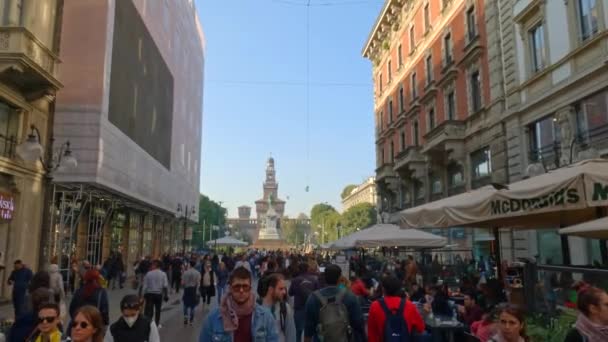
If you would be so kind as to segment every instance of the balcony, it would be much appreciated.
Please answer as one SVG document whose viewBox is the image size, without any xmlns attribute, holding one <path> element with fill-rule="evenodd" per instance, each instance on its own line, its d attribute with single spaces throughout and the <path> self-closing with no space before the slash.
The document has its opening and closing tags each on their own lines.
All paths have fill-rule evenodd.
<svg viewBox="0 0 608 342">
<path fill-rule="evenodd" d="M 530 150 L 529 157 L 529 163 L 542 163 L 544 170 L 552 170 L 556 169 L 560 167 L 561 151 L 561 146 L 559 142 L 554 142 L 554 143 Z"/>
<path fill-rule="evenodd" d="M 376 181 L 380 181 L 384 179 L 389 178 L 396 177 L 395 173 L 393 169 L 393 163 L 389 162 L 385 162 L 383 165 L 376 169 Z"/>
<path fill-rule="evenodd" d="M 463 148 L 463 141 L 465 137 L 465 123 L 461 121 L 451 120 L 446 120 L 430 131 L 424 136 L 426 142 L 422 151 L 423 153 L 444 152 L 452 152 Z"/>
<path fill-rule="evenodd" d="M 23 27 L 0 27 L 0 80 L 14 85 L 24 92 L 27 99 L 31 101 L 39 98 L 45 95 L 54 95 L 56 90 L 62 87 L 61 83 L 56 79 L 56 70 L 60 59 L 50 49 L 45 46 L 29 31 Z"/>
<path fill-rule="evenodd" d="M 410 146 L 396 156 L 394 168 L 395 172 L 408 173 L 414 172 L 414 174 L 420 176 L 416 178 L 422 178 L 425 173 L 426 158 L 420 153 L 421 148 L 418 146 Z"/>
</svg>

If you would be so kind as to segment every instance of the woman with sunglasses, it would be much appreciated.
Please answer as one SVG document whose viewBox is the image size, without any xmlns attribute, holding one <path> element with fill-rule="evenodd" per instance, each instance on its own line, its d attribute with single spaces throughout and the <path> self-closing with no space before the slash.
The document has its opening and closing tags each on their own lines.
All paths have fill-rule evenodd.
<svg viewBox="0 0 608 342">
<path fill-rule="evenodd" d="M 59 314 L 60 316 L 60 310 L 58 304 L 54 303 L 46 303 L 39 306 L 37 314 L 38 318 L 37 322 L 37 326 L 35 330 L 27 340 L 29 342 L 60 342 L 62 338 L 62 334 L 58 326 L 60 323 Z"/>
<path fill-rule="evenodd" d="M 103 342 L 104 332 L 104 326 L 101 314 L 94 306 L 87 305 L 80 308 L 76 311 L 73 321 L 71 323 L 71 332 L 70 337 L 72 342 Z"/>
</svg>

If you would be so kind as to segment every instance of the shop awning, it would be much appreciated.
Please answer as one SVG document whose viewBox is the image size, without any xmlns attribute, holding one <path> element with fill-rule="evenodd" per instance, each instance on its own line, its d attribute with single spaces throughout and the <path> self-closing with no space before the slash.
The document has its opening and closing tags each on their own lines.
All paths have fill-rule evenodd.
<svg viewBox="0 0 608 342">
<path fill-rule="evenodd" d="M 330 248 L 335 249 L 344 249 L 360 247 L 368 248 L 375 247 L 399 247 L 422 248 L 439 248 L 444 247 L 447 243 L 445 238 L 419 230 L 413 229 L 401 229 L 399 226 L 391 224 L 378 224 L 369 228 L 355 232 L 338 240 L 331 244 Z"/>
<path fill-rule="evenodd" d="M 249 245 L 245 242 L 232 237 L 227 237 L 222 238 L 215 240 L 211 240 L 207 242 L 207 246 L 212 247 L 217 245 L 217 246 L 238 247 L 244 247 Z"/>
<path fill-rule="evenodd" d="M 458 226 L 475 227 L 511 227 L 532 228 L 553 227 L 578 223 L 595 218 L 595 207 L 608 205 L 608 159 L 594 159 L 584 161 L 524 180 L 510 184 L 507 189 L 497 190 L 491 185 L 472 191 L 405 210 L 395 215 L 392 220 L 405 228 L 417 228 L 432 227 L 441 228 Z"/>
<path fill-rule="evenodd" d="M 559 232 L 560 234 L 580 236 L 581 237 L 596 239 L 608 239 L 608 216 L 603 218 L 586 222 L 576 225 L 565 228 L 560 229 Z"/>
</svg>

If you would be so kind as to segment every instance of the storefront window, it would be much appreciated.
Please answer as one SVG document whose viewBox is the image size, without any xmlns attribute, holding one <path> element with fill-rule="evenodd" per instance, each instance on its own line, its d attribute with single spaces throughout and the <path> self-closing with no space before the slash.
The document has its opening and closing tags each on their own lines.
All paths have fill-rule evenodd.
<svg viewBox="0 0 608 342">
<path fill-rule="evenodd" d="M 131 213 L 130 215 L 129 238 L 129 245 L 128 249 L 129 253 L 129 261 L 134 261 L 138 259 L 139 255 L 138 256 L 139 248 L 139 241 L 140 237 L 139 232 L 140 232 L 141 216 L 137 214 Z"/>
<path fill-rule="evenodd" d="M 14 154 L 14 149 L 16 145 L 16 138 L 19 121 L 19 116 L 15 112 L 13 108 L 2 102 L 0 102 L 0 155 L 6 157 L 11 158 Z"/>
<path fill-rule="evenodd" d="M 490 180 L 491 164 L 491 159 L 490 150 L 488 147 L 481 149 L 474 152 L 470 155 L 471 161 L 472 171 L 472 186 L 474 189 L 482 186 L 488 184 Z"/>
<path fill-rule="evenodd" d="M 538 247 L 539 263 L 544 264 L 548 264 L 559 265 L 563 264 L 563 260 L 561 240 L 560 236 L 557 229 L 552 229 L 550 230 L 538 230 L 537 235 Z"/>
<path fill-rule="evenodd" d="M 123 239 L 123 230 L 125 226 L 126 222 L 126 215 L 123 213 L 116 213 L 113 218 L 111 225 L 111 246 L 110 244 L 111 251 L 116 251 L 121 250 Z"/>
</svg>

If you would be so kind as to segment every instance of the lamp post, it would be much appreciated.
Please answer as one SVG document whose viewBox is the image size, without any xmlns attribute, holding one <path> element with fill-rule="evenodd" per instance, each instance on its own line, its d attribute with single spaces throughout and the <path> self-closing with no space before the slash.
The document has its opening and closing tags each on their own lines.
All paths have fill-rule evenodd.
<svg viewBox="0 0 608 342">
<path fill-rule="evenodd" d="M 53 149 L 54 139 L 51 135 L 46 151 L 41 144 L 41 133 L 33 123 L 30 127 L 31 130 L 25 141 L 16 147 L 16 152 L 18 156 L 26 162 L 33 162 L 40 161 L 43 167 L 44 173 L 44 191 L 41 238 L 42 250 L 39 259 L 39 266 L 41 270 L 50 259 L 50 231 L 53 226 L 50 219 L 51 213 L 51 209 L 54 200 L 51 196 L 52 189 L 53 173 L 58 170 L 65 171 L 76 168 L 78 163 L 76 158 L 72 154 L 69 140 L 61 144 L 56 151 Z"/>
<path fill-rule="evenodd" d="M 178 204 L 177 211 L 178 215 L 178 219 L 183 219 L 184 221 L 183 237 L 182 246 L 182 254 L 185 255 L 186 251 L 186 243 L 187 239 L 186 235 L 187 227 L 187 223 L 191 216 L 195 215 L 195 210 L 194 206 L 190 206 L 186 205 L 183 209 L 181 204 Z"/>
<path fill-rule="evenodd" d="M 217 240 L 219 237 L 219 228 L 221 228 L 217 225 L 216 225 L 214 226 L 213 227 L 213 231 L 214 231 L 218 232 L 216 234 L 214 250 L 217 250 Z"/>
</svg>

